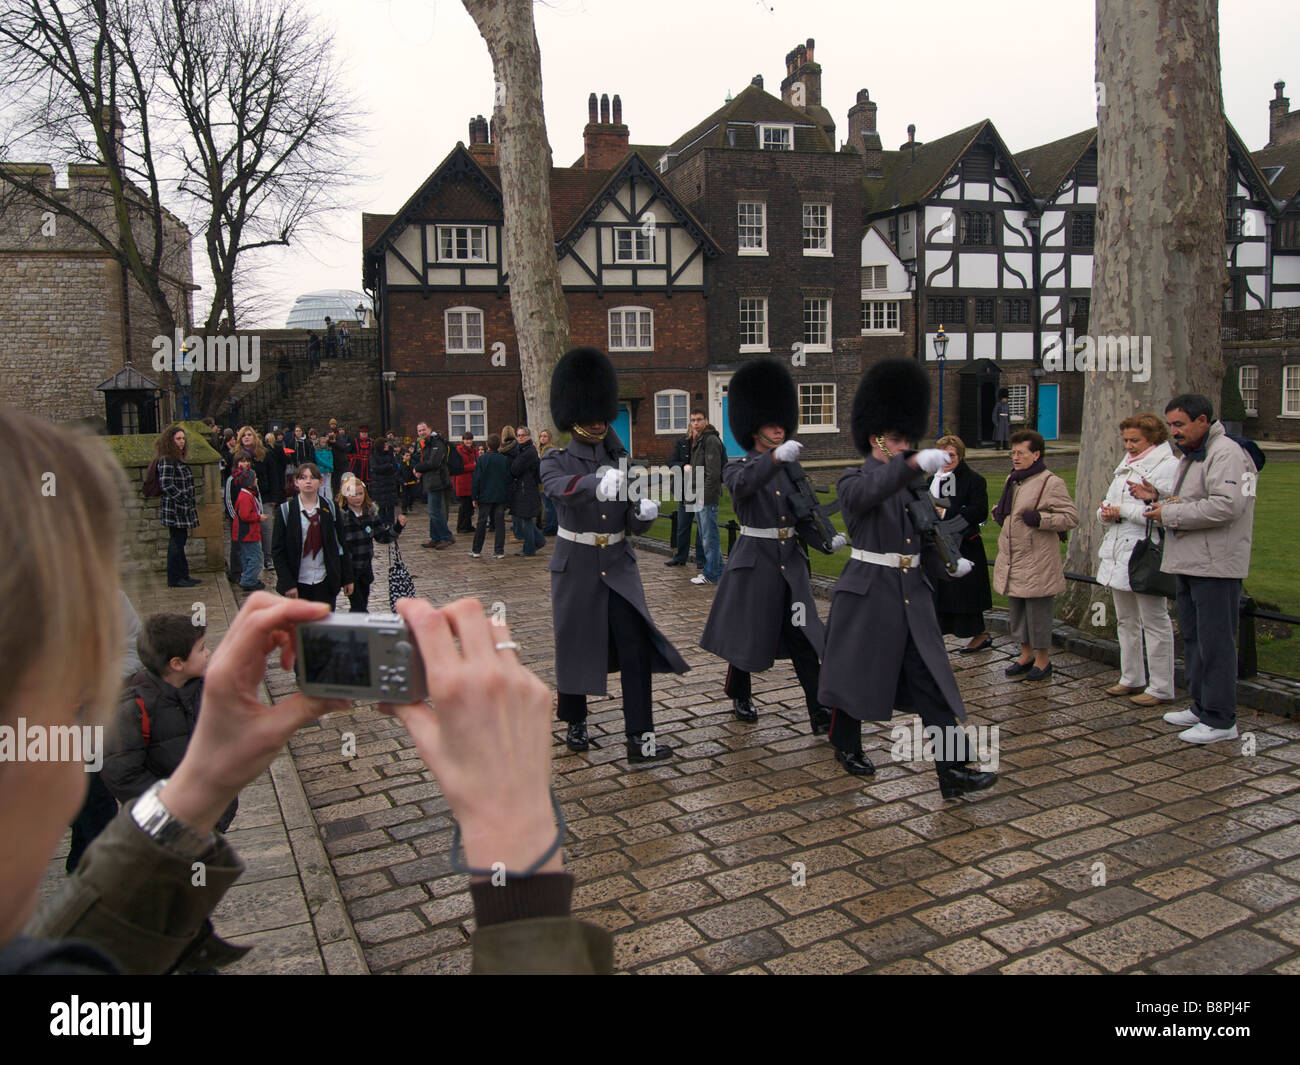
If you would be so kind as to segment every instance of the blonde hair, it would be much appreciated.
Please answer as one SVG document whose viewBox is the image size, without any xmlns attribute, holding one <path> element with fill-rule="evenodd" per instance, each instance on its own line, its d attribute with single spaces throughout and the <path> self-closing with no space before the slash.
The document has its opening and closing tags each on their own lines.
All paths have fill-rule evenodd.
<svg viewBox="0 0 1300 1065">
<path fill-rule="evenodd" d="M 0 661 L 22 664 L 23 672 L 42 681 L 54 677 L 69 686 L 66 696 L 102 722 L 112 712 L 119 686 L 123 621 L 118 582 L 123 473 L 102 440 L 30 416 L 11 406 L 0 405 L 0 454 L 4 454 L 8 482 L 18 487 L 21 498 L 0 509 L 0 538 L 9 553 L 0 583 Z M 0 688 L 0 722 L 9 722 L 19 709 L 13 700 L 22 687 L 21 678 Z"/>
<path fill-rule="evenodd" d="M 266 453 L 263 441 L 261 435 L 250 425 L 245 425 L 239 429 L 235 435 L 238 447 L 243 447 L 243 437 L 245 433 L 252 433 L 254 440 L 254 445 L 252 456 L 258 461 L 264 461 L 266 457 Z"/>
<path fill-rule="evenodd" d="M 362 509 L 363 513 L 377 512 L 377 506 L 370 497 L 367 487 L 363 481 L 353 473 L 343 474 L 339 484 L 339 490 L 336 496 L 336 502 L 341 512 L 343 508 L 351 506 L 346 499 L 344 492 L 350 482 L 354 481 L 361 485 L 363 492 Z"/>
<path fill-rule="evenodd" d="M 1152 413 L 1142 412 L 1123 419 L 1120 424 L 1121 433 L 1128 429 L 1136 429 L 1141 433 L 1148 444 L 1154 446 L 1164 443 L 1168 438 L 1168 434 L 1164 420 Z"/>
<path fill-rule="evenodd" d="M 958 436 L 949 434 L 942 437 L 935 443 L 935 447 L 942 450 L 950 448 L 957 453 L 959 461 L 964 461 L 966 453 L 966 448 L 963 441 Z"/>
</svg>

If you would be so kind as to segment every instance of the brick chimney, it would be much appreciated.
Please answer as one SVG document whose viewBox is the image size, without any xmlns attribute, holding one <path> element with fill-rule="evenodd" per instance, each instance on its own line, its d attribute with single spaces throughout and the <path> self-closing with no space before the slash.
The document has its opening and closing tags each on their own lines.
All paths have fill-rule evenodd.
<svg viewBox="0 0 1300 1065">
<path fill-rule="evenodd" d="M 848 146 L 863 156 L 864 164 L 864 174 L 869 177 L 883 176 L 883 154 L 881 140 L 876 127 L 877 105 L 870 100 L 868 90 L 864 88 L 858 91 L 855 104 L 848 110 Z"/>
<path fill-rule="evenodd" d="M 469 142 L 468 149 L 472 157 L 482 165 L 496 165 L 497 161 L 495 139 L 491 134 L 491 126 L 482 114 L 469 119 Z"/>
<path fill-rule="evenodd" d="M 629 151 L 629 129 L 622 121 L 621 99 L 617 94 L 613 98 L 611 115 L 611 102 L 608 94 L 602 94 L 599 101 L 599 119 L 597 97 L 593 91 L 588 98 L 589 120 L 583 131 L 584 141 L 583 168 L 593 170 L 609 170 L 622 161 Z"/>
<path fill-rule="evenodd" d="M 909 124 L 907 128 L 908 140 L 900 146 L 900 151 L 906 152 L 910 152 L 910 156 L 906 161 L 909 166 L 915 161 L 915 152 L 917 148 L 921 146 L 923 142 L 920 142 L 915 139 L 916 128 L 914 124 Z"/>
<path fill-rule="evenodd" d="M 751 81 L 751 85 L 758 88 L 760 90 L 764 90 L 764 80 L 763 75 L 759 74 L 753 77 Z"/>
<path fill-rule="evenodd" d="M 1300 112 L 1291 115 L 1289 107 L 1289 99 L 1283 95 L 1285 82 L 1280 80 L 1274 84 L 1276 96 L 1269 103 L 1269 142 L 1264 147 L 1271 147 L 1300 140 Z"/>
<path fill-rule="evenodd" d="M 123 140 L 124 126 L 117 108 L 110 104 L 101 108 L 100 115 L 104 130 L 108 132 L 113 148 L 115 158 L 119 167 L 124 166 L 124 147 Z"/>
<path fill-rule="evenodd" d="M 803 111 L 823 129 L 834 146 L 835 142 L 835 118 L 822 106 L 821 89 L 821 66 L 814 61 L 815 40 L 809 37 L 805 43 L 797 46 L 785 56 L 787 74 L 781 84 L 782 100 L 789 105 Z"/>
</svg>

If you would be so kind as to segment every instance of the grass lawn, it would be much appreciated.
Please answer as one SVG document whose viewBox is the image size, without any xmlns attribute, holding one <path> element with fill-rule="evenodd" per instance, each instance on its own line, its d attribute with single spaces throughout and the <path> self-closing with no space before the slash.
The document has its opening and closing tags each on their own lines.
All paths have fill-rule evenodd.
<svg viewBox="0 0 1300 1065">
<path fill-rule="evenodd" d="M 1255 513 L 1251 572 L 1245 590 L 1257 600 L 1273 604 L 1283 613 L 1300 615 L 1300 559 L 1291 558 L 1285 545 L 1297 539 L 1286 531 L 1300 501 L 1300 462 L 1282 462 L 1274 458 L 1266 465 L 1259 478 Z M 1257 621 L 1258 668 L 1293 677 L 1300 677 L 1300 632 L 1290 626 Z M 830 556 L 811 551 L 812 572 L 837 578 L 849 558 L 847 549 Z M 999 528 L 991 519 L 982 527 L 982 536 L 989 559 L 995 558 Z M 840 474 L 831 470 L 819 470 L 812 474 L 815 485 L 831 487 L 830 493 L 821 497 L 826 502 L 834 498 L 834 482 Z M 670 518 L 665 515 L 658 518 L 647 535 L 666 542 L 670 529 Z M 736 516 L 725 490 L 719 509 L 720 528 Z M 990 508 L 995 504 L 1002 488 L 1002 477 L 988 473 Z M 1075 488 L 1075 467 L 1053 468 L 1066 483 L 1073 497 Z M 1005 609 L 1006 599 L 994 593 L 994 608 Z M 833 515 L 834 526 L 844 531 L 842 514 Z M 1091 506 L 1080 520 L 1091 520 Z M 1293 634 L 1278 638 L 1277 632 Z M 725 527 L 721 533 L 725 549 Z"/>
</svg>

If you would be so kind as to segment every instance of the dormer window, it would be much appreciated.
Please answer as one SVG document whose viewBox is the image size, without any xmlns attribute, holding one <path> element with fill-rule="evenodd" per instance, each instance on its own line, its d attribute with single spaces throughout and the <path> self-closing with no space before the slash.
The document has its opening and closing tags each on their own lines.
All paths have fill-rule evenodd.
<svg viewBox="0 0 1300 1065">
<path fill-rule="evenodd" d="M 486 262 L 487 226 L 437 226 L 438 260 L 441 262 Z"/>
<path fill-rule="evenodd" d="M 763 150 L 774 151 L 793 151 L 793 125 L 759 125 L 760 139 Z"/>
</svg>

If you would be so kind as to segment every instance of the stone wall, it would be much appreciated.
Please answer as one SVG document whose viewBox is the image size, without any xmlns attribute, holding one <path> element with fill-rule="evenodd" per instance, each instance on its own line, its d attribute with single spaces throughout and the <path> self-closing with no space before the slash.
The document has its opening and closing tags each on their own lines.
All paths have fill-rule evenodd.
<svg viewBox="0 0 1300 1065">
<path fill-rule="evenodd" d="M 143 476 L 153 458 L 155 436 L 117 436 L 106 438 L 125 473 L 122 491 L 124 522 L 121 572 L 125 578 L 150 573 L 165 574 L 169 533 L 159 519 L 160 499 L 144 497 Z M 220 572 L 225 570 L 225 537 L 218 456 L 201 436 L 204 425 L 185 422 L 189 446 L 189 461 L 195 480 L 199 526 L 190 532 L 186 552 L 192 572 Z"/>
</svg>

